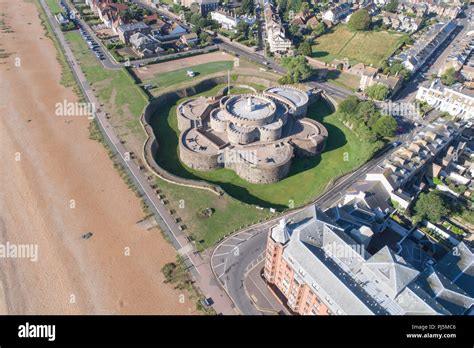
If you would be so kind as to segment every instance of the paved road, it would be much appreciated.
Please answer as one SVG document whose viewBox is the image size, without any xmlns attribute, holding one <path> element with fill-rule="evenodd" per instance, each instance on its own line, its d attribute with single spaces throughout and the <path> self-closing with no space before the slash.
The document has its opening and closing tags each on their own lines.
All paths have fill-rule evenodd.
<svg viewBox="0 0 474 348">
<path fill-rule="evenodd" d="M 99 45 L 104 54 L 105 59 L 102 60 L 98 59 L 102 64 L 105 69 L 115 70 L 122 69 L 124 65 L 117 63 L 100 39 L 96 36 L 94 31 L 90 27 L 82 18 L 78 18 L 77 21 L 80 26 L 86 31 L 93 41 Z M 75 11 L 75 7 L 73 5 L 69 0 L 65 0 L 66 7 L 71 11 Z"/>
<path fill-rule="evenodd" d="M 227 238 L 220 243 L 214 250 L 210 261 L 210 265 L 213 270 L 216 277 L 220 284 L 234 302 L 240 313 L 245 314 L 261 315 L 262 313 L 256 309 L 244 290 L 243 284 L 248 266 L 264 252 L 266 245 L 266 241 L 269 230 L 278 220 L 284 217 L 288 220 L 295 214 L 305 208 L 301 208 L 279 217 L 251 227 Z M 323 210 L 325 210 L 337 203 L 344 195 L 345 191 L 356 181 L 364 178 L 366 174 L 378 165 L 398 147 L 389 146 L 371 160 L 362 166 L 356 171 L 337 180 L 331 188 L 320 196 L 312 203 L 307 205 L 316 204 Z"/>
<path fill-rule="evenodd" d="M 470 22 L 467 16 L 474 13 L 474 6 L 469 6 L 457 21 L 458 28 L 447 41 L 434 52 L 432 57 L 428 60 L 428 64 L 419 71 L 413 75 L 404 88 L 398 92 L 396 96 L 392 98 L 398 102 L 403 102 L 410 103 L 414 101 L 417 92 L 419 88 L 419 85 L 428 81 L 431 75 L 437 75 L 440 69 L 444 64 L 447 57 L 458 40 L 462 39 L 469 30 L 470 28 Z M 426 72 L 422 72 L 425 68 Z"/>
<path fill-rule="evenodd" d="M 95 116 L 108 142 L 112 145 L 111 149 L 118 154 L 123 164 L 128 170 L 131 176 L 134 180 L 138 188 L 146 199 L 149 206 L 154 210 L 155 214 L 163 229 L 167 233 L 178 252 L 191 267 L 190 271 L 195 280 L 197 285 L 205 296 L 213 299 L 213 306 L 217 313 L 228 314 L 235 314 L 234 307 L 232 303 L 226 294 L 218 285 L 209 267 L 208 263 L 203 260 L 200 254 L 196 253 L 194 247 L 188 240 L 185 234 L 180 230 L 178 225 L 173 218 L 166 207 L 157 196 L 153 187 L 154 180 L 148 181 L 147 177 L 151 175 L 142 171 L 137 163 L 124 159 L 129 157 L 128 151 L 123 145 L 115 133 L 113 127 L 107 120 L 105 110 L 96 109 Z M 49 21 L 79 84 L 87 101 L 93 105 L 100 105 L 79 65 L 78 64 L 63 34 L 45 2 L 45 0 L 39 0 L 46 13 Z"/>
</svg>

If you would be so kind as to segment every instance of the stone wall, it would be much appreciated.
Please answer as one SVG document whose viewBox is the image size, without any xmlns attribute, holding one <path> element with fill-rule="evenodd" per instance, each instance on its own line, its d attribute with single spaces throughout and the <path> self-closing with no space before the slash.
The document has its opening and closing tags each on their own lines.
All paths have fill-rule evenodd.
<svg viewBox="0 0 474 348">
<path fill-rule="evenodd" d="M 183 132 L 180 137 L 179 148 L 179 155 L 182 162 L 189 167 L 193 169 L 204 171 L 209 171 L 217 169 L 223 166 L 219 162 L 219 153 L 214 154 L 200 153 L 192 151 L 187 148 L 184 143 L 187 132 Z"/>
<path fill-rule="evenodd" d="M 272 166 L 266 167 L 254 166 L 250 165 L 246 162 L 234 164 L 232 167 L 235 171 L 238 176 L 247 181 L 252 183 L 261 184 L 265 184 L 277 182 L 281 180 L 287 176 L 289 172 L 291 165 L 291 155 L 289 159 L 280 166 Z"/>
</svg>

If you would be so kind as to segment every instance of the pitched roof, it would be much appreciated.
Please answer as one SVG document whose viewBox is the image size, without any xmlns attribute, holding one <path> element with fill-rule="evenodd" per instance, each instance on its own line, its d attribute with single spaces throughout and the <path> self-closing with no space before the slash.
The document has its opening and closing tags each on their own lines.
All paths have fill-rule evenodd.
<svg viewBox="0 0 474 348">
<path fill-rule="evenodd" d="M 402 258 L 395 254 L 386 246 L 370 258 L 367 261 L 363 266 L 364 272 L 369 271 L 392 299 L 396 297 L 409 284 L 419 275 L 419 272 L 407 264 Z"/>
</svg>

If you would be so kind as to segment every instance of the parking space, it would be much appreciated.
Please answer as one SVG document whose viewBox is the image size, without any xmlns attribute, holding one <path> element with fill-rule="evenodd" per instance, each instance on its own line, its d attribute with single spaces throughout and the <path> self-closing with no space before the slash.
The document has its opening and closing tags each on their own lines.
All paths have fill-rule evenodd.
<svg viewBox="0 0 474 348">
<path fill-rule="evenodd" d="M 228 268 L 227 266 L 231 264 L 235 260 L 239 258 L 240 254 L 240 250 L 239 245 L 246 241 L 254 235 L 255 231 L 244 231 L 246 232 L 241 232 L 227 239 L 225 242 L 218 246 L 211 259 L 211 266 L 215 273 L 218 280 L 222 283 L 224 287 L 226 286 L 225 281 L 223 278 Z"/>
<path fill-rule="evenodd" d="M 102 49 L 100 45 L 95 41 L 81 25 L 79 25 L 79 31 L 81 35 L 86 42 L 89 48 L 93 51 L 95 55 L 98 60 L 105 60 L 105 54 Z"/>
</svg>

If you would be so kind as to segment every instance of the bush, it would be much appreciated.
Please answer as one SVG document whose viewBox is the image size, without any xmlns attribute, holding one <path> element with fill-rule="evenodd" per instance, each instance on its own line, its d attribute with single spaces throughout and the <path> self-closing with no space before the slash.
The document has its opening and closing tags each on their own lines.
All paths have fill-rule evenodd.
<svg viewBox="0 0 474 348">
<path fill-rule="evenodd" d="M 448 68 L 441 77 L 441 80 L 444 85 L 449 86 L 450 86 L 456 83 L 458 80 L 457 74 L 454 68 Z"/>
<path fill-rule="evenodd" d="M 368 97 L 375 100 L 381 101 L 385 100 L 388 96 L 390 91 L 389 90 L 385 85 L 379 84 L 374 84 L 376 85 L 369 86 L 365 91 Z"/>
</svg>

